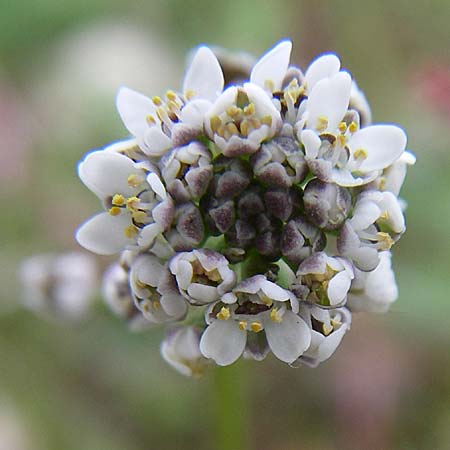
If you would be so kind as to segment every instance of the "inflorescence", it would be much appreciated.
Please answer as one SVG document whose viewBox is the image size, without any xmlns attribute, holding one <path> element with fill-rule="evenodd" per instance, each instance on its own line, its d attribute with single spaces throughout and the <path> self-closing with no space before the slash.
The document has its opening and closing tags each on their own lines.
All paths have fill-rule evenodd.
<svg viewBox="0 0 450 450">
<path fill-rule="evenodd" d="M 351 325 L 351 311 L 385 312 L 398 295 L 391 263 L 391 248 L 405 231 L 402 201 L 397 198 L 408 167 L 416 158 L 406 150 L 406 135 L 399 126 L 383 124 L 371 125 L 371 112 L 364 95 L 334 53 L 318 57 L 304 72 L 290 64 L 291 41 L 282 41 L 256 62 L 251 71 L 230 78 L 211 49 L 202 46 L 194 53 L 180 92 L 170 90 L 163 96 L 149 98 L 124 86 L 117 94 L 117 110 L 132 138 L 89 153 L 79 165 L 78 172 L 83 183 L 100 198 L 104 209 L 81 226 L 75 235 L 82 246 L 100 255 L 121 255 L 103 276 L 103 296 L 114 312 L 127 320 L 135 330 L 158 324 L 172 324 L 161 347 L 162 356 L 182 374 L 198 376 L 211 361 L 223 366 L 231 364 L 242 356 L 262 361 L 269 352 L 294 367 L 303 364 L 314 367 L 331 356 Z"/>
</svg>

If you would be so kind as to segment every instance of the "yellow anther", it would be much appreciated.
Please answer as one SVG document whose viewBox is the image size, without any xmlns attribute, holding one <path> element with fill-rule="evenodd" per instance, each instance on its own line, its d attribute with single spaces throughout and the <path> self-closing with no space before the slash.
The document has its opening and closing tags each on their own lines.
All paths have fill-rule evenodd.
<svg viewBox="0 0 450 450">
<path fill-rule="evenodd" d="M 359 159 L 363 160 L 367 158 L 368 155 L 366 150 L 362 148 L 358 148 L 360 149 L 355 150 L 354 155 L 353 155 L 355 159 Z"/>
<path fill-rule="evenodd" d="M 210 118 L 210 125 L 213 132 L 213 133 L 217 133 L 217 132 L 219 128 L 222 124 L 222 122 L 219 116 L 215 115 Z"/>
<path fill-rule="evenodd" d="M 260 119 L 261 124 L 267 125 L 267 126 L 271 127 L 272 125 L 272 117 L 268 115 L 269 116 L 265 116 Z"/>
<path fill-rule="evenodd" d="M 162 99 L 158 96 L 154 96 L 153 98 L 152 96 L 152 101 L 155 106 L 161 106 L 162 104 Z"/>
<path fill-rule="evenodd" d="M 138 229 L 133 225 L 130 225 L 126 227 L 124 231 L 125 236 L 130 239 L 135 237 L 138 233 Z"/>
<path fill-rule="evenodd" d="M 142 183 L 143 182 L 142 178 L 135 174 L 131 174 L 127 179 L 127 182 L 129 186 L 135 188 L 139 187 Z"/>
<path fill-rule="evenodd" d="M 270 313 L 270 318 L 273 322 L 277 323 L 281 323 L 282 321 L 282 316 L 276 308 L 273 308 Z"/>
<path fill-rule="evenodd" d="M 261 331 L 262 331 L 263 327 L 261 323 L 262 322 L 256 321 L 251 323 L 250 327 L 253 332 L 257 333 Z"/>
<path fill-rule="evenodd" d="M 226 127 L 227 131 L 232 135 L 238 135 L 239 133 L 239 131 L 236 125 L 232 122 L 228 123 L 227 122 Z"/>
<path fill-rule="evenodd" d="M 344 122 L 340 122 L 338 126 L 339 131 L 342 133 L 344 133 L 347 129 L 347 124 Z"/>
<path fill-rule="evenodd" d="M 264 295 L 260 295 L 262 296 L 260 297 L 262 302 L 267 306 L 271 306 L 273 303 L 272 299 L 271 299 L 266 295 L 262 294 Z"/>
<path fill-rule="evenodd" d="M 348 128 L 351 133 L 355 133 L 357 130 L 358 128 L 358 124 L 357 126 L 356 122 L 352 121 L 349 126 Z"/>
<path fill-rule="evenodd" d="M 146 212 L 138 210 L 133 212 L 132 215 L 133 220 L 138 223 L 145 223 L 148 217 Z"/>
<path fill-rule="evenodd" d="M 241 321 L 240 320 L 239 325 L 240 330 L 244 331 L 245 329 L 246 331 L 247 326 L 247 322 L 245 321 Z"/>
<path fill-rule="evenodd" d="M 347 142 L 347 137 L 345 135 L 341 134 L 340 133 L 337 137 L 337 140 L 340 146 L 343 147 L 344 147 Z"/>
<path fill-rule="evenodd" d="M 253 102 L 251 103 L 249 103 L 243 110 L 243 111 L 246 116 L 250 116 L 254 114 L 255 112 L 255 106 Z"/>
<path fill-rule="evenodd" d="M 115 206 L 112 207 L 108 210 L 110 211 L 108 211 L 111 216 L 116 216 L 120 214 L 121 213 L 121 209 L 119 207 Z"/>
<path fill-rule="evenodd" d="M 270 90 L 268 91 L 273 92 L 275 89 L 274 81 L 269 79 L 264 81 L 264 85 L 265 89 Z"/>
<path fill-rule="evenodd" d="M 318 131 L 324 131 L 328 126 L 328 121 L 327 117 L 323 116 L 319 116 L 317 119 L 317 123 L 316 128 Z"/>
<path fill-rule="evenodd" d="M 335 319 L 331 319 L 330 321 L 333 328 L 334 329 L 335 329 L 339 328 L 342 324 L 342 322 L 337 318 L 333 318 Z"/>
<path fill-rule="evenodd" d="M 161 305 L 159 301 L 155 300 L 152 303 L 152 305 L 155 310 L 159 310 L 161 309 Z"/>
<path fill-rule="evenodd" d="M 242 110 L 236 106 L 234 105 L 230 105 L 226 110 L 227 115 L 228 115 L 233 118 L 240 115 L 242 112 Z"/>
<path fill-rule="evenodd" d="M 134 197 L 129 197 L 126 201 L 126 207 L 131 210 L 136 209 L 140 201 L 138 197 L 132 196 Z"/>
<path fill-rule="evenodd" d="M 323 332 L 325 336 L 328 336 L 333 330 L 334 329 L 332 325 L 329 325 L 324 323 L 322 329 L 323 327 Z"/>
<path fill-rule="evenodd" d="M 219 313 L 216 314 L 217 319 L 222 320 L 228 320 L 230 317 L 230 312 L 228 308 L 224 307 L 222 307 Z"/>
<path fill-rule="evenodd" d="M 173 111 L 174 110 L 178 110 L 180 106 L 176 101 L 169 100 L 171 101 L 168 102 L 168 106 L 169 110 Z"/>
<path fill-rule="evenodd" d="M 250 123 L 249 121 L 244 119 L 241 123 L 240 126 L 240 131 L 242 136 L 247 137 L 249 134 L 251 130 L 250 129 Z"/>
<path fill-rule="evenodd" d="M 185 96 L 187 100 L 191 100 L 194 96 L 195 98 L 196 93 L 192 90 L 188 90 L 185 92 Z"/>
<path fill-rule="evenodd" d="M 119 194 L 115 194 L 112 199 L 112 204 L 115 206 L 123 206 L 125 203 L 125 199 L 123 195 Z"/>
<path fill-rule="evenodd" d="M 378 241 L 378 246 L 380 250 L 385 251 L 390 250 L 394 242 L 390 235 L 388 233 L 384 232 L 379 232 L 377 233 Z"/>
<path fill-rule="evenodd" d="M 156 121 L 154 117 L 152 116 L 154 115 L 147 115 L 146 118 L 146 120 L 149 125 L 153 125 L 156 124 Z"/>
<path fill-rule="evenodd" d="M 166 95 L 166 98 L 170 101 L 175 101 L 177 99 L 177 95 L 174 91 L 170 90 L 168 90 L 165 95 Z"/>
<path fill-rule="evenodd" d="M 380 191 L 384 191 L 386 187 L 386 179 L 383 177 L 381 177 L 378 182 L 378 187 Z"/>
<path fill-rule="evenodd" d="M 383 211 L 385 212 L 381 213 L 378 220 L 388 221 L 389 219 L 389 215 L 388 211 Z"/>
</svg>

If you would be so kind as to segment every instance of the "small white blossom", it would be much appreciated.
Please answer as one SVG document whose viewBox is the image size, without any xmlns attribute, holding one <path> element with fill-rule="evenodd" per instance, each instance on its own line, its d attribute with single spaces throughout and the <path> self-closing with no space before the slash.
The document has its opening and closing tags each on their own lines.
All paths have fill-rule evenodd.
<svg viewBox="0 0 450 450">
<path fill-rule="evenodd" d="M 136 306 L 143 314 L 146 319 L 154 323 L 163 323 L 183 319 L 187 312 L 187 303 L 185 298 L 179 293 L 174 278 L 169 271 L 167 266 L 160 260 L 156 256 L 148 254 L 141 254 L 132 262 L 130 272 L 130 284 L 132 293 Z"/>
<path fill-rule="evenodd" d="M 126 87 L 121 88 L 118 93 L 116 103 L 118 111 L 127 129 L 136 139 L 142 151 L 150 157 L 158 157 L 164 154 L 171 148 L 198 135 L 202 132 L 204 114 L 222 91 L 224 82 L 222 71 L 216 57 L 211 50 L 206 47 L 200 47 L 194 56 L 183 83 L 183 93 L 179 94 L 173 91 L 168 91 L 164 99 L 156 96 L 151 99 Z"/>
<path fill-rule="evenodd" d="M 360 270 L 369 271 L 375 269 L 379 261 L 378 252 L 389 250 L 395 242 L 405 230 L 405 222 L 401 207 L 395 195 L 390 192 L 372 191 L 363 191 L 358 197 L 353 212 L 352 218 L 348 219 L 340 231 L 337 243 L 340 254 L 351 259 Z"/>
<path fill-rule="evenodd" d="M 355 271 L 355 277 L 348 295 L 347 307 L 353 311 L 357 312 L 362 311 L 379 313 L 383 313 L 388 311 L 391 304 L 397 300 L 398 296 L 398 290 L 394 273 L 391 266 L 391 252 L 380 252 L 379 257 L 380 261 L 377 267 L 373 271 L 367 272 L 363 272 L 357 269 Z"/>
<path fill-rule="evenodd" d="M 312 367 L 316 367 L 321 363 L 328 359 L 334 353 L 341 342 L 344 335 L 350 328 L 351 322 L 351 313 L 345 308 L 339 308 L 331 310 L 325 310 L 315 306 L 303 305 L 300 308 L 300 315 L 305 321 L 311 329 L 311 343 L 309 347 L 297 361 L 291 365 L 296 366 L 303 364 Z"/>
<path fill-rule="evenodd" d="M 204 124 L 206 133 L 210 137 L 225 156 L 234 157 L 239 155 L 256 153 L 262 142 L 274 136 L 282 125 L 280 114 L 273 104 L 270 97 L 260 86 L 250 83 L 246 83 L 242 86 L 232 86 L 225 90 L 205 116 Z"/>
<path fill-rule="evenodd" d="M 144 248 L 150 247 L 156 237 L 169 227 L 173 214 L 173 202 L 166 192 L 164 186 L 156 173 L 147 171 L 125 155 L 117 152 L 110 152 L 101 150 L 89 154 L 79 165 L 78 171 L 81 179 L 88 188 L 99 197 L 107 211 L 99 214 L 91 218 L 78 229 L 76 237 L 81 246 L 96 253 L 104 255 L 115 254 L 129 246 L 138 245 Z"/>
<path fill-rule="evenodd" d="M 97 268 L 95 262 L 91 256 L 76 252 L 71 253 L 35 255 L 23 261 L 20 267 L 19 276 L 23 290 L 23 301 L 25 306 L 35 312 L 51 318 L 65 319 L 76 321 L 83 319 L 87 314 L 94 300 L 97 287 Z"/>
<path fill-rule="evenodd" d="M 169 331 L 166 336 L 161 345 L 161 354 L 165 361 L 168 363 L 180 373 L 186 376 L 201 377 L 209 363 L 199 350 L 200 332 L 195 326 L 187 326 L 185 327 L 179 327 Z"/>
<path fill-rule="evenodd" d="M 338 257 L 331 257 L 323 252 L 317 252 L 301 263 L 296 274 L 298 284 L 308 287 L 308 292 L 304 300 L 325 307 L 335 307 L 343 305 L 346 300 L 351 281 L 354 277 L 354 272 L 352 266 L 346 259 Z"/>
<path fill-rule="evenodd" d="M 209 324 L 202 336 L 200 344 L 201 352 L 208 358 L 212 358 L 219 365 L 230 365 L 239 358 L 246 347 L 248 334 L 261 333 L 262 338 L 267 340 L 267 345 L 277 358 L 288 363 L 295 361 L 306 349 L 310 343 L 310 333 L 306 324 L 297 314 L 298 310 L 298 301 L 292 293 L 269 281 L 262 275 L 256 275 L 241 282 L 233 291 L 222 296 L 221 300 L 207 309 L 206 320 Z M 264 348 L 261 352 L 263 358 L 265 354 Z M 253 353 L 250 347 L 249 354 Z"/>
<path fill-rule="evenodd" d="M 131 331 L 142 331 L 153 325 L 144 316 L 139 309 L 135 305 L 132 295 L 129 278 L 129 270 L 126 270 L 120 263 L 114 263 L 107 268 L 103 275 L 102 282 L 102 294 L 104 301 L 115 315 L 127 321 Z"/>
<path fill-rule="evenodd" d="M 177 253 L 170 261 L 170 270 L 176 278 L 177 284 L 180 291 L 192 304 L 203 305 L 214 302 L 222 295 L 233 287 L 236 281 L 236 276 L 233 270 L 229 268 L 229 261 L 222 255 L 214 251 L 207 249 L 199 249 L 188 252 Z"/>
</svg>

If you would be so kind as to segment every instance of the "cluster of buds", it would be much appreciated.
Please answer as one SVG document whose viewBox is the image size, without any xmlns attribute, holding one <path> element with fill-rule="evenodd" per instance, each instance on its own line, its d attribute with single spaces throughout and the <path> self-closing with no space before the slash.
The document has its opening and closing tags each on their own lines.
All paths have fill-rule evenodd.
<svg viewBox="0 0 450 450">
<path fill-rule="evenodd" d="M 389 250 L 405 231 L 404 203 L 397 198 L 408 166 L 414 163 L 414 156 L 406 150 L 406 135 L 398 125 L 371 123 L 371 111 L 361 90 L 333 53 L 318 57 L 304 72 L 290 63 L 291 41 L 282 41 L 258 60 L 249 70 L 244 63 L 235 81 L 224 71 L 213 50 L 201 46 L 194 54 L 180 90 L 149 98 L 128 88 L 121 88 L 116 99 L 119 114 L 132 137 L 88 154 L 78 167 L 80 179 L 101 201 L 105 209 L 78 228 L 76 239 L 85 248 L 101 255 L 118 255 L 119 260 L 104 274 L 103 291 L 106 302 L 115 313 L 129 321 L 134 330 L 167 323 L 170 330 L 160 349 L 163 357 L 182 374 L 198 376 L 208 364 L 230 365 L 241 356 L 261 361 L 270 353 L 290 366 L 316 366 L 331 356 L 350 327 L 352 311 L 385 312 L 398 295 Z"/>
</svg>

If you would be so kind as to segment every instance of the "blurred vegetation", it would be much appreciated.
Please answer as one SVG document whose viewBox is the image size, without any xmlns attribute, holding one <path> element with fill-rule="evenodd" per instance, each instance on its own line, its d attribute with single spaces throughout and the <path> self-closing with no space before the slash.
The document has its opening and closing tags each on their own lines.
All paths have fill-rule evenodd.
<svg viewBox="0 0 450 450">
<path fill-rule="evenodd" d="M 399 0 L 370 2 L 267 0 L 213 4 L 204 0 L 177 0 L 144 2 L 43 0 L 12 2 L 2 0 L 0 19 L 0 121 L 8 125 L 2 133 L 15 131 L 16 137 L 1 144 L 1 198 L 3 205 L 0 296 L 0 404 L 12 404 L 31 439 L 32 448 L 49 450 L 108 449 L 215 449 L 213 417 L 214 405 L 211 375 L 199 382 L 182 378 L 160 359 L 158 350 L 162 329 L 133 335 L 100 304 L 91 319 L 78 328 L 46 323 L 17 307 L 20 289 L 14 277 L 18 261 L 32 253 L 74 249 L 73 229 L 97 208 L 97 202 L 76 178 L 76 163 L 89 148 L 99 147 L 126 134 L 114 110 L 114 87 L 101 87 L 103 74 L 94 72 L 80 82 L 80 74 L 90 73 L 79 65 L 60 80 L 64 64 L 74 56 L 63 45 L 104 23 L 138 29 L 149 42 L 164 42 L 176 73 L 160 73 L 157 94 L 166 77 L 181 78 L 187 50 L 201 42 L 261 53 L 284 36 L 294 40 L 294 61 L 304 66 L 317 52 L 336 51 L 364 90 L 372 106 L 375 121 L 398 122 L 408 131 L 409 147 L 419 159 L 410 170 L 402 194 L 409 204 L 407 211 L 408 231 L 394 251 L 394 264 L 401 296 L 389 315 L 377 317 L 355 316 L 353 329 L 333 359 L 316 370 L 292 370 L 272 360 L 264 364 L 244 363 L 249 393 L 236 408 L 249 407 L 252 411 L 248 433 L 255 449 L 448 449 L 450 445 L 449 279 L 450 225 L 450 118 L 428 94 L 433 79 L 423 75 L 440 69 L 449 79 L 437 100 L 450 105 L 450 4 L 444 0 L 426 2 Z M 161 55 L 140 54 L 128 69 L 159 76 Z M 79 51 L 88 55 L 86 66 L 102 52 L 94 39 Z M 145 92 L 154 92 L 151 84 Z"/>
</svg>

